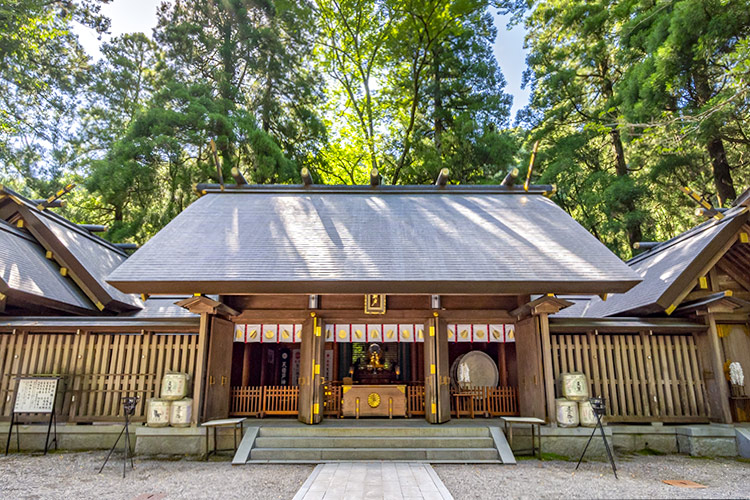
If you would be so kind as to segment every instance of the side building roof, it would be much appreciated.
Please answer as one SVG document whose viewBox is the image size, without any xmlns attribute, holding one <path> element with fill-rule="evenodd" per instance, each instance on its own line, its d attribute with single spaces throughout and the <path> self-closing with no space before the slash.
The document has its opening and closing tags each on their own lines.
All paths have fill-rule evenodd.
<svg viewBox="0 0 750 500">
<path fill-rule="evenodd" d="M 73 313 L 89 313 L 95 310 L 93 305 L 84 294 L 65 277 L 60 274 L 58 266 L 45 257 L 45 250 L 31 237 L 0 219 L 0 292 L 9 297 L 6 309 L 6 313 L 12 310 L 14 306 L 18 308 L 36 304 L 40 312 L 47 310 L 61 310 Z"/>
<path fill-rule="evenodd" d="M 558 313 L 555 317 L 579 317 L 602 318 L 610 316 L 664 314 L 670 314 L 678 305 L 685 292 L 718 261 L 736 240 L 738 233 L 750 219 L 747 206 L 737 206 L 725 212 L 723 219 L 711 219 L 629 260 L 627 264 L 644 280 L 626 293 L 610 295 L 605 301 L 595 296 L 577 302 L 572 306 Z"/>
<path fill-rule="evenodd" d="M 495 186 L 244 186 L 240 188 L 213 189 L 188 207 L 109 276 L 109 282 L 126 293 L 503 293 L 587 293 L 624 292 L 640 281 L 637 275 L 573 219 L 539 191 Z"/>
<path fill-rule="evenodd" d="M 117 313 L 136 310 L 142 308 L 142 301 L 136 296 L 121 292 L 106 282 L 105 277 L 129 257 L 126 253 L 114 245 L 47 209 L 42 208 L 7 187 L 0 186 L 0 220 L 4 222 L 6 235 L 3 248 L 7 252 L 0 264 L 6 268 L 20 268 L 23 262 L 41 255 L 45 262 L 39 264 L 34 272 L 38 284 L 45 283 L 48 287 L 55 283 L 66 288 L 67 292 L 58 289 L 55 294 L 39 293 L 39 300 L 65 297 L 67 306 L 82 307 L 86 311 Z M 22 255 L 9 249 L 20 245 L 29 247 L 29 255 Z M 24 265 L 27 275 L 18 278 L 28 283 L 30 279 L 31 267 Z M 44 269 L 52 269 L 58 278 L 53 278 L 42 273 Z M 86 297 L 81 300 L 75 300 L 71 297 Z M 60 276 L 62 268 L 64 276 Z"/>
</svg>

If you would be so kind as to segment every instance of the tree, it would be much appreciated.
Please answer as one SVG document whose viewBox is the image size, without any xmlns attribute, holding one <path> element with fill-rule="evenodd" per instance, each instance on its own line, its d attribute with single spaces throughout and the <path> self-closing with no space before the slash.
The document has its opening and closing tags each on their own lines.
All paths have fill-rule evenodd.
<svg viewBox="0 0 750 500">
<path fill-rule="evenodd" d="M 86 81 L 88 60 L 70 29 L 71 23 L 77 22 L 93 28 L 101 34 L 109 27 L 109 20 L 99 14 L 99 2 L 94 0 L 55 2 L 44 0 L 10 0 L 0 5 L 0 123 L 0 158 L 6 178 L 30 195 L 46 195 L 60 185 L 60 178 L 76 165 L 77 153 L 72 143 L 77 124 L 76 113 L 76 98 Z"/>
<path fill-rule="evenodd" d="M 732 174 L 733 167 L 725 143 L 742 145 L 747 152 L 747 91 L 730 84 L 738 61 L 732 57 L 743 45 L 750 33 L 750 1 L 682 0 L 667 3 L 652 3 L 631 2 L 629 21 L 624 26 L 623 44 L 630 49 L 629 69 L 623 87 L 630 121 L 646 125 L 648 134 L 669 128 L 678 129 L 681 139 L 700 144 L 708 154 L 716 194 L 720 205 L 734 199 L 737 195 Z"/>
<path fill-rule="evenodd" d="M 532 86 L 532 102 L 526 116 L 534 127 L 529 140 L 541 140 L 543 145 L 542 158 L 547 158 L 549 167 L 543 178 L 560 186 L 558 197 L 566 207 L 586 221 L 587 227 L 604 239 L 610 246 L 627 254 L 627 248 L 643 238 L 646 213 L 638 206 L 644 190 L 633 176 L 633 167 L 629 163 L 621 131 L 623 126 L 622 105 L 616 89 L 622 79 L 619 40 L 623 13 L 617 1 L 607 0 L 571 2 L 551 0 L 536 3 L 526 20 L 528 54 L 525 81 Z M 571 179 L 571 172 L 585 179 Z"/>
</svg>

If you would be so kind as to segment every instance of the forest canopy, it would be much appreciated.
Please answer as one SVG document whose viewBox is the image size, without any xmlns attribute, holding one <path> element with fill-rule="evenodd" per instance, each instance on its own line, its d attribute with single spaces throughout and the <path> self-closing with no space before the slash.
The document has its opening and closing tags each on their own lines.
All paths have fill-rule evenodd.
<svg viewBox="0 0 750 500">
<path fill-rule="evenodd" d="M 746 188 L 750 164 L 750 95 L 750 1 L 460 0 L 177 0 L 161 4 L 152 36 L 139 33 L 120 35 L 102 44 L 102 57 L 95 62 L 83 49 L 73 29 L 80 24 L 105 34 L 111 22 L 99 10 L 108 0 L 8 0 L 0 8 L 0 181 L 31 198 L 45 197 L 71 182 L 78 184 L 62 213 L 75 221 L 108 225 L 107 239 L 143 243 L 195 199 L 194 183 L 219 180 L 209 144 L 214 140 L 225 180 L 237 168 L 250 183 L 297 183 L 305 166 L 319 183 L 366 184 L 374 167 L 388 184 L 432 183 L 441 169 L 447 166 L 453 183 L 497 183 L 515 166 L 525 175 L 533 143 L 538 142 L 533 182 L 556 184 L 554 200 L 621 257 L 630 257 L 633 242 L 665 240 L 701 220 L 679 187 L 689 186 L 718 207 L 726 207 Z M 514 118 L 503 74 L 492 50 L 497 35 L 492 16 L 500 11 L 525 26 L 528 55 L 524 82 L 531 91 L 530 103 Z"/>
</svg>

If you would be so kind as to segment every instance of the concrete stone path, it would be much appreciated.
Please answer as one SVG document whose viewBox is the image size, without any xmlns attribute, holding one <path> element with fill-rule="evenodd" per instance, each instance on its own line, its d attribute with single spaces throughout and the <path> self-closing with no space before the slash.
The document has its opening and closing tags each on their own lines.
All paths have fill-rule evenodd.
<svg viewBox="0 0 750 500">
<path fill-rule="evenodd" d="M 294 500 L 413 500 L 421 499 L 428 500 L 454 500 L 430 464 L 419 463 L 369 462 L 344 462 L 318 465 L 294 497 Z"/>
</svg>

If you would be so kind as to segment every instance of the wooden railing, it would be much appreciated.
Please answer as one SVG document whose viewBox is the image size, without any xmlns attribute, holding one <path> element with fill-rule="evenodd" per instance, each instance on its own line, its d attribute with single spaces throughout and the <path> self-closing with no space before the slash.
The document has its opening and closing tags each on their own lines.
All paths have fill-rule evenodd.
<svg viewBox="0 0 750 500">
<path fill-rule="evenodd" d="M 342 413 L 342 389 L 340 385 L 335 385 L 329 384 L 324 387 L 324 415 L 328 416 L 341 417 Z"/>
<path fill-rule="evenodd" d="M 0 421 L 9 419 L 13 402 L 17 375 L 58 375 L 63 378 L 64 386 L 63 403 L 57 419 L 78 422 L 120 421 L 122 417 L 121 396 L 139 396 L 139 400 L 132 421 L 145 421 L 145 401 L 159 394 L 162 376 L 169 371 L 186 372 L 192 376 L 195 368 L 198 339 L 198 334 L 113 333 L 32 333 L 20 331 L 13 333 L 0 333 Z"/>
<path fill-rule="evenodd" d="M 425 415 L 425 396 L 424 385 L 407 385 L 407 415 L 411 417 L 417 415 Z"/>
<path fill-rule="evenodd" d="M 253 416 L 262 418 L 267 415 L 280 416 L 298 415 L 298 406 L 299 386 L 236 386 L 231 388 L 231 398 L 230 415 L 237 416 Z"/>
<path fill-rule="evenodd" d="M 263 389 L 263 402 L 262 415 L 297 415 L 298 411 L 298 404 L 299 386 L 265 386 Z"/>
<path fill-rule="evenodd" d="M 263 387 L 247 386 L 236 386 L 231 388 L 231 403 L 230 414 L 237 416 L 253 416 L 258 417 L 262 415 L 263 401 Z"/>
<path fill-rule="evenodd" d="M 518 409 L 518 402 L 517 389 L 514 387 L 481 387 L 461 389 L 451 389 L 451 413 L 459 417 L 464 416 L 486 417 L 507 416 L 515 416 L 519 414 Z M 457 392 L 464 395 L 471 394 L 471 396 L 455 398 Z"/>
<path fill-rule="evenodd" d="M 578 371 L 587 374 L 590 395 L 603 396 L 607 399 L 607 419 L 611 422 L 647 422 L 651 421 L 674 422 L 706 421 L 708 417 L 707 397 L 694 339 L 690 335 L 600 334 L 551 334 L 553 369 L 556 382 L 562 373 Z"/>
</svg>

